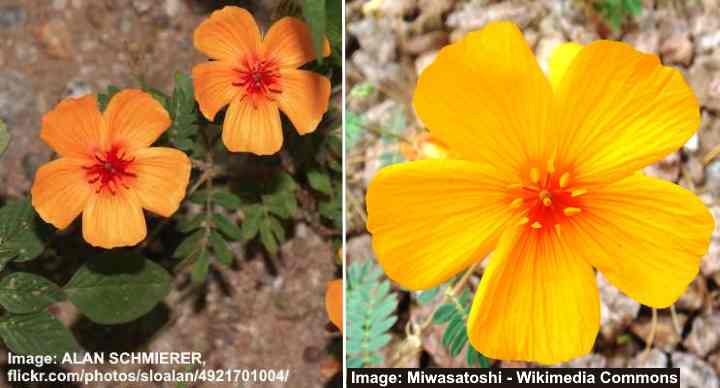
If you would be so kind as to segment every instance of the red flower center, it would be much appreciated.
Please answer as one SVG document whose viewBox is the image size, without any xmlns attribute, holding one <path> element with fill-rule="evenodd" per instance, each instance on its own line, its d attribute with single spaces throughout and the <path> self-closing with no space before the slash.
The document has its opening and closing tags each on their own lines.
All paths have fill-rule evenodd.
<svg viewBox="0 0 720 388">
<path fill-rule="evenodd" d="M 95 164 L 83 167 L 86 171 L 88 182 L 92 185 L 97 184 L 96 194 L 106 189 L 114 196 L 119 185 L 129 188 L 126 181 L 130 178 L 136 178 L 135 174 L 128 171 L 130 165 L 134 162 L 135 158 L 126 158 L 125 152 L 120 152 L 119 147 L 113 146 L 110 151 L 104 152 L 99 152 L 94 155 Z"/>
<path fill-rule="evenodd" d="M 554 163 L 550 162 L 545 172 L 541 173 L 540 169 L 533 167 L 529 169 L 528 179 L 525 183 L 514 185 L 510 188 L 510 207 L 523 210 L 525 214 L 520 224 L 527 224 L 531 229 L 539 230 L 553 227 L 557 229 L 567 218 L 580 214 L 583 208 L 581 198 L 587 191 L 581 188 L 574 188 L 571 181 L 571 176 L 569 172 L 556 173 Z"/>
<path fill-rule="evenodd" d="M 246 59 L 240 67 L 233 68 L 237 75 L 237 80 L 232 83 L 233 86 L 244 88 L 245 93 L 243 98 L 250 96 L 253 102 L 256 106 L 257 99 L 263 97 L 273 101 L 274 99 L 274 94 L 278 94 L 282 93 L 280 86 L 280 75 L 278 66 L 273 60 Z"/>
</svg>

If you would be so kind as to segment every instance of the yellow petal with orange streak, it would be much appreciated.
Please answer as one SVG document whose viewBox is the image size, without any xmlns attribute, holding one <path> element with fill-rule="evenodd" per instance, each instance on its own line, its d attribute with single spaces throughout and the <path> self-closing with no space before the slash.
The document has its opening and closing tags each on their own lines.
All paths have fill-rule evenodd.
<svg viewBox="0 0 720 388">
<path fill-rule="evenodd" d="M 105 120 L 107 131 L 108 146 L 120 145 L 124 151 L 130 152 L 137 149 L 149 146 L 157 140 L 160 136 L 171 124 L 170 116 L 163 106 L 149 94 L 143 91 L 134 89 L 126 89 L 115 94 L 111 99 L 103 116 Z"/>
<path fill-rule="evenodd" d="M 569 237 L 574 238 L 573 249 L 606 276 L 609 281 L 632 298 L 643 304 L 658 308 L 668 307 L 684 293 L 688 285 L 698 273 L 701 257 L 706 254 L 714 225 L 713 217 L 697 196 L 682 187 L 656 178 L 635 174 L 618 182 L 591 190 L 583 196 L 583 212 L 570 220 L 574 229 L 567 232 Z"/>
<path fill-rule="evenodd" d="M 113 195 L 107 189 L 99 193 L 90 195 L 83 213 L 82 226 L 84 239 L 92 246 L 109 249 L 136 245 L 146 237 L 147 233 L 146 224 L 140 200 L 134 190 L 119 186 Z"/>
<path fill-rule="evenodd" d="M 260 32 L 254 18 L 249 12 L 242 8 L 234 6 L 227 6 L 222 9 L 215 11 L 195 29 L 193 36 L 194 46 L 211 58 L 221 60 L 238 61 L 256 52 L 260 45 Z"/>
<path fill-rule="evenodd" d="M 588 353 L 592 348 L 599 329 L 600 317 L 599 293 L 592 267 L 574 252 L 563 236 L 550 229 L 532 231 L 522 225 L 507 230 L 501 238 L 496 249 L 491 255 L 489 265 L 484 272 L 469 315 L 468 332 L 470 343 L 481 353 L 491 358 L 506 360 L 519 360 L 550 364 L 560 363 Z"/>
<path fill-rule="evenodd" d="M 86 159 L 60 158 L 43 165 L 37 170 L 31 190 L 32 204 L 36 211 L 45 222 L 49 223 L 62 230 L 69 226 L 78 215 L 82 212 L 89 197 L 94 191 L 90 184 L 83 166 L 87 166 L 90 161 Z"/>
<path fill-rule="evenodd" d="M 261 48 L 261 52 L 266 56 L 273 59 L 281 68 L 296 68 L 316 58 L 313 42 L 309 26 L 299 19 L 292 17 L 284 17 L 273 24 L 265 36 Z M 323 55 L 325 57 L 329 56 L 331 52 L 328 40 L 324 38 Z"/>
<path fill-rule="evenodd" d="M 278 107 L 276 102 L 272 102 L 262 99 L 256 103 L 249 97 L 236 97 L 231 103 L 226 113 L 223 125 L 222 139 L 228 150 L 234 152 L 249 152 L 259 155 L 271 155 L 279 151 L 283 142 L 283 135 Z"/>
<path fill-rule="evenodd" d="M 368 229 L 372 235 L 374 250 L 378 260 L 390 278 L 407 289 L 420 290 L 435 287 L 471 265 L 483 259 L 494 246 L 503 227 L 511 221 L 511 210 L 504 199 L 503 193 L 509 182 L 493 169 L 478 163 L 454 160 L 423 160 L 389 166 L 381 170 L 370 182 L 367 194 Z"/>
<path fill-rule="evenodd" d="M 132 182 L 132 186 L 138 197 L 142 207 L 154 213 L 164 217 L 169 217 L 176 212 L 185 196 L 192 168 L 191 161 L 185 153 L 176 149 L 161 147 L 151 147 L 138 150 L 132 155 L 135 159 L 131 166 L 131 171 L 137 176 Z"/>
<path fill-rule="evenodd" d="M 278 102 L 280 110 L 286 114 L 300 135 L 314 132 L 328 108 L 331 89 L 331 85 L 329 79 L 316 73 L 302 70 L 286 70 L 281 73 L 281 84 L 282 92 L 278 97 Z"/>
<path fill-rule="evenodd" d="M 52 110 L 43 116 L 42 123 L 41 138 L 61 156 L 77 158 L 91 158 L 95 151 L 99 149 L 102 142 L 101 138 L 102 116 L 98 109 L 96 97 L 93 95 L 76 98 L 67 98 L 63 100 Z"/>
</svg>

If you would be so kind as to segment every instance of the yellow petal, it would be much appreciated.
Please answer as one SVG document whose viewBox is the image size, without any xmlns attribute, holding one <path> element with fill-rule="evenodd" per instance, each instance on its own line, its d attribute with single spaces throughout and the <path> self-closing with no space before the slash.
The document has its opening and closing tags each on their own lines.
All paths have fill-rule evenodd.
<svg viewBox="0 0 720 388">
<path fill-rule="evenodd" d="M 665 308 L 677 300 L 698 272 L 700 259 L 706 253 L 714 224 L 713 218 L 700 200 L 693 194 L 677 185 L 654 178 L 636 174 L 615 183 L 589 191 L 583 196 L 584 206 L 583 213 L 572 218 L 571 222 L 575 230 L 572 234 L 568 230 L 568 236 L 574 236 L 574 249 L 607 277 L 610 282 L 631 297 L 643 304 L 658 308 Z"/>
<path fill-rule="evenodd" d="M 145 238 L 147 233 L 145 220 L 140 201 L 136 194 L 131 190 L 120 187 L 112 194 L 107 190 L 91 195 L 84 210 L 82 223 L 84 238 L 90 245 L 108 249 L 136 245 Z"/>
<path fill-rule="evenodd" d="M 278 102 L 280 110 L 286 114 L 299 134 L 305 134 L 313 132 L 317 127 L 323 115 L 327 111 L 331 89 L 331 85 L 329 79 L 316 73 L 302 70 L 287 70 L 282 72 L 282 92 L 278 97 Z"/>
<path fill-rule="evenodd" d="M 282 147 L 283 137 L 279 111 L 276 103 L 264 100 L 254 103 L 251 98 L 236 97 L 231 103 L 224 120 L 222 137 L 225 145 L 231 152 L 249 152 L 259 155 L 270 155 L 276 153 Z"/>
<path fill-rule="evenodd" d="M 503 201 L 502 192 L 507 185 L 506 181 L 492 174 L 492 170 L 478 163 L 452 160 L 424 160 L 395 165 L 384 168 L 371 181 L 367 194 L 368 228 L 373 238 L 373 247 L 379 261 L 388 276 L 405 288 L 416 290 L 434 287 L 476 262 L 481 261 L 493 247 L 503 226 L 510 221 L 510 210 Z"/>
<path fill-rule="evenodd" d="M 549 78 L 554 90 L 557 90 L 562 79 L 573 61 L 579 52 L 582 50 L 583 46 L 574 42 L 562 43 L 554 49 L 550 57 L 549 64 Z"/>
<path fill-rule="evenodd" d="M 260 32 L 252 15 L 243 8 L 232 6 L 228 6 L 214 12 L 195 29 L 193 36 L 194 46 L 199 50 L 214 59 L 222 60 L 239 61 L 246 56 L 256 52 L 260 44 Z"/>
<path fill-rule="evenodd" d="M 237 79 L 237 73 L 233 70 L 233 66 L 230 62 L 214 61 L 195 66 L 192 71 L 192 75 L 195 92 L 195 97 L 202 113 L 209 121 L 213 121 L 217 112 L 230 103 L 231 100 L 238 94 L 240 90 L 232 85 Z"/>
<path fill-rule="evenodd" d="M 628 175 L 664 157 L 684 144 L 699 127 L 700 115 L 698 102 L 680 72 L 672 68 L 662 66 L 656 56 L 641 53 L 623 42 L 598 41 L 590 44 L 580 51 L 570 65 L 557 90 L 558 105 L 561 110 L 559 126 L 562 138 L 558 154 L 564 156 L 566 162 L 574 166 L 574 179 L 583 185 L 613 181 Z"/>
<path fill-rule="evenodd" d="M 599 328 L 600 308 L 599 293 L 592 267 L 574 252 L 561 236 L 553 230 L 527 232 L 527 228 L 520 226 L 511 229 L 504 233 L 490 259 L 490 263 L 484 273 L 470 312 L 468 323 L 468 333 L 471 344 L 480 352 L 491 358 L 506 360 L 520 360 L 551 364 L 562 362 L 586 354 L 591 350 Z"/>
<path fill-rule="evenodd" d="M 90 195 L 93 191 L 83 168 L 89 163 L 87 159 L 60 158 L 41 166 L 37 171 L 31 191 L 33 206 L 42 219 L 60 229 L 65 229 L 82 211 Z"/>
<path fill-rule="evenodd" d="M 140 90 L 127 89 L 117 93 L 111 99 L 104 114 L 108 132 L 107 137 L 110 145 L 120 145 L 126 152 L 151 145 L 172 123 L 168 113 L 158 101 L 154 99 L 151 95 Z"/>
<path fill-rule="evenodd" d="M 191 161 L 184 152 L 175 149 L 160 147 L 152 147 L 138 150 L 132 155 L 135 159 L 131 166 L 136 178 L 132 184 L 142 207 L 156 214 L 169 218 L 178 208 L 186 193 L 191 170 Z"/>
<path fill-rule="evenodd" d="M 493 22 L 478 32 L 469 33 L 462 41 L 443 48 L 436 59 L 420 76 L 413 100 L 415 109 L 434 137 L 438 138 L 464 159 L 477 160 L 502 168 L 505 174 L 516 174 L 528 160 L 546 160 L 555 138 L 550 131 L 554 128 L 552 116 L 552 90 L 521 32 L 511 22 Z"/>
<path fill-rule="evenodd" d="M 339 279 L 328 282 L 325 297 L 326 311 L 331 322 L 342 332 L 343 330 L 343 286 L 342 279 Z"/>
<path fill-rule="evenodd" d="M 273 59 L 281 68 L 296 68 L 316 58 L 314 47 L 310 30 L 307 24 L 297 18 L 291 17 L 284 17 L 273 24 L 263 40 L 261 52 Z M 328 40 L 324 39 L 323 56 L 330 56 L 330 48 Z"/>
<path fill-rule="evenodd" d="M 90 158 L 101 144 L 101 137 L 102 117 L 98 109 L 95 95 L 78 98 L 67 98 L 60 102 L 54 109 L 43 116 L 42 123 L 41 138 L 61 156 L 77 158 Z"/>
</svg>

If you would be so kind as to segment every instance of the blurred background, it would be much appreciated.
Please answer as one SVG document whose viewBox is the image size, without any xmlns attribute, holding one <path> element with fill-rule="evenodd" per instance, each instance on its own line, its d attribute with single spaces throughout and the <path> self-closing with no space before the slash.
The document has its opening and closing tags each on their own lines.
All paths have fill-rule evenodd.
<svg viewBox="0 0 720 388">
<path fill-rule="evenodd" d="M 646 169 L 647 174 L 675 182 L 697 193 L 711 210 L 716 219 L 720 219 L 720 111 L 720 3 L 716 0 L 546 0 L 533 1 L 446 0 L 354 0 L 346 2 L 348 109 L 346 124 L 348 193 L 348 262 L 351 268 L 350 287 L 377 287 L 382 291 L 383 277 L 371 280 L 359 270 L 374 261 L 370 238 L 365 228 L 366 217 L 364 199 L 367 184 L 382 166 L 403 161 L 442 156 L 447 150 L 429 135 L 418 121 L 410 104 L 418 75 L 434 58 L 440 48 L 495 20 L 511 20 L 520 27 L 544 70 L 550 53 L 558 45 L 569 40 L 585 44 L 598 39 L 622 40 L 642 51 L 657 54 L 666 65 L 675 67 L 683 73 L 702 103 L 702 125 L 698 133 L 681 149 L 664 160 Z M 652 349 L 646 349 L 653 325 L 651 310 L 628 298 L 598 274 L 602 303 L 602 326 L 593 353 L 566 364 L 575 367 L 680 367 L 683 387 L 718 387 L 720 366 L 720 229 L 716 229 L 708 254 L 703 258 L 701 272 L 674 307 L 674 313 L 669 309 L 659 311 Z M 437 308 L 442 292 L 411 294 L 394 288 L 389 299 L 379 302 L 397 306 L 393 313 L 397 320 L 387 333 L 389 337 L 374 351 L 381 356 L 366 364 L 399 367 L 462 367 L 468 365 L 466 354 L 448 345 L 443 324 L 431 324 L 418 331 L 418 327 Z M 528 364 L 490 361 L 495 366 L 520 367 Z M 477 274 L 471 281 L 473 291 L 480 280 Z M 355 351 L 351 340 L 349 349 L 352 358 Z"/>
<path fill-rule="evenodd" d="M 100 92 L 112 85 L 137 88 L 142 83 L 171 94 L 176 71 L 189 74 L 193 65 L 207 60 L 206 56 L 193 48 L 192 35 L 194 28 L 213 11 L 227 5 L 240 5 L 253 13 L 263 31 L 278 17 L 287 15 L 296 2 L 277 0 L 247 1 L 181 0 L 0 0 L 0 120 L 5 122 L 12 135 L 11 145 L 0 161 L 0 204 L 28 193 L 36 168 L 51 158 L 52 151 L 39 138 L 42 115 L 54 107 L 62 98 Z M 188 274 L 176 276 L 172 293 L 163 304 L 136 322 L 112 327 L 96 325 L 81 317 L 69 302 L 52 305 L 50 311 L 71 328 L 81 346 L 90 351 L 194 351 L 203 353 L 207 369 L 232 368 L 252 369 L 257 368 L 289 370 L 292 385 L 300 387 L 334 386 L 339 382 L 340 335 L 329 327 L 324 305 L 325 284 L 337 275 L 337 250 L 330 236 L 339 239 L 339 230 L 329 232 L 301 220 L 289 225 L 288 240 L 281 246 L 278 261 L 269 261 L 258 247 L 245 249 L 239 242 L 232 246 L 237 260 L 231 268 L 215 267 L 201 291 L 191 288 Z M 33 268 L 62 283 L 82 261 L 82 256 L 75 260 L 44 259 Z M 205 383 L 191 387 L 248 387 L 257 385 Z M 60 243 L 71 252 L 84 242 L 65 239 Z M 7 370 L 6 351 L 0 353 L 0 369 Z M 4 373 L 0 373 L 0 387 L 10 387 Z M 286 386 L 277 382 L 258 384 L 264 387 Z M 158 244 L 174 244 L 166 234 Z M 117 383 L 104 383 L 92 387 L 115 387 Z M 98 366 L 99 371 L 112 371 L 113 366 Z M 137 366 L 129 365 L 116 370 L 135 370 Z M 337 92 L 332 105 L 340 105 Z M 158 366 L 157 370 L 166 371 L 170 367 Z M 149 247 L 157 253 L 163 249 Z"/>
</svg>

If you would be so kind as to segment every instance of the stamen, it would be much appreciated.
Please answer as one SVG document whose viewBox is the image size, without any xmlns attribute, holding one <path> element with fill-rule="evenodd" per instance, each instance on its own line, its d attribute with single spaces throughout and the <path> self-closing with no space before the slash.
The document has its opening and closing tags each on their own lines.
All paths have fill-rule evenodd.
<svg viewBox="0 0 720 388">
<path fill-rule="evenodd" d="M 541 198 L 542 202 L 545 207 L 549 207 L 552 205 L 552 201 L 550 193 L 544 190 L 539 193 L 539 197 Z"/>
<path fill-rule="evenodd" d="M 571 197 L 577 197 L 583 195 L 587 193 L 587 190 L 585 189 L 576 189 L 571 191 Z"/>
<path fill-rule="evenodd" d="M 540 177 L 540 172 L 538 168 L 534 167 L 530 169 L 530 178 L 532 182 L 536 184 L 539 183 Z"/>
<path fill-rule="evenodd" d="M 519 208 L 524 202 L 523 198 L 517 198 L 513 200 L 510 205 L 510 208 L 515 209 L 515 208 Z"/>
<path fill-rule="evenodd" d="M 542 228 L 542 224 L 539 222 L 538 221 L 534 222 L 531 226 L 531 228 L 535 229 L 539 229 Z"/>
<path fill-rule="evenodd" d="M 569 174 L 570 173 L 566 172 L 561 175 L 561 176 L 558 183 L 561 188 L 564 188 L 568 186 L 569 180 Z"/>
<path fill-rule="evenodd" d="M 568 207 L 564 209 L 563 212 L 566 216 L 573 216 L 581 213 L 581 209 L 579 208 L 572 207 Z"/>
</svg>

